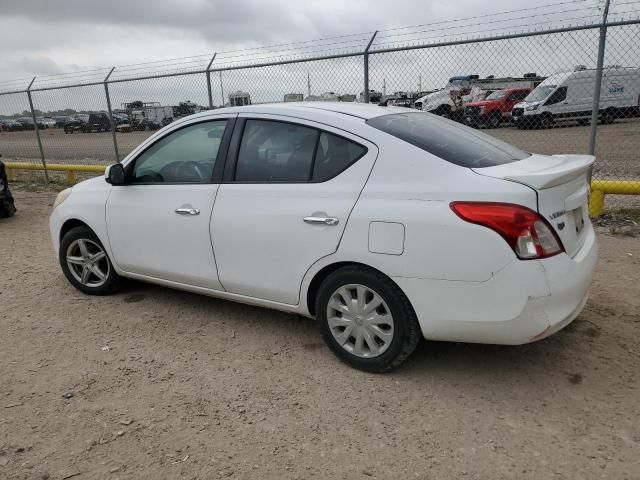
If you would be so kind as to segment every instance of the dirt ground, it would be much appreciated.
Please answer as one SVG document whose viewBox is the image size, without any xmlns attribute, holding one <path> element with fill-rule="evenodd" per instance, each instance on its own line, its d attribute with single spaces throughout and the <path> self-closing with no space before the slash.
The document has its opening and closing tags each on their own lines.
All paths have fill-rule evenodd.
<svg viewBox="0 0 640 480">
<path fill-rule="evenodd" d="M 324 346 L 312 320 L 133 282 L 124 292 L 110 297 L 87 297 L 72 288 L 62 275 L 50 246 L 47 219 L 55 193 L 22 190 L 16 193 L 19 212 L 15 218 L 0 220 L 0 478 L 5 479 L 325 478 L 510 479 L 639 479 L 640 471 L 640 241 L 637 237 L 599 234 L 601 254 L 588 306 L 575 322 L 553 337 L 528 346 L 508 347 L 423 342 L 405 366 L 388 375 L 366 374 L 343 365 Z"/>
</svg>

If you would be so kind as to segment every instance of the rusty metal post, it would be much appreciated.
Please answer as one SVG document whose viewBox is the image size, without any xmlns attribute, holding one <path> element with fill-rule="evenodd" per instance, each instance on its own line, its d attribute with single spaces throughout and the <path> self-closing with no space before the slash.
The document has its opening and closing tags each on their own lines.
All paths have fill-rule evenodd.
<svg viewBox="0 0 640 480">
<path fill-rule="evenodd" d="M 211 66 L 215 59 L 217 53 L 214 53 L 214 54 L 209 63 L 206 70 L 207 91 L 208 95 L 209 109 L 213 109 L 212 87 L 211 86 L 211 74 L 210 70 Z"/>
<path fill-rule="evenodd" d="M 44 170 L 46 184 L 50 183 L 49 182 L 49 178 L 47 166 L 43 149 L 39 128 L 36 117 L 32 98 L 31 91 L 32 86 L 35 81 L 36 77 L 34 77 L 28 87 L 27 90 L 28 99 L 32 116 L 32 119 L 34 123 L 34 128 Z"/>
<path fill-rule="evenodd" d="M 369 103 L 369 50 L 378 32 L 377 29 L 373 34 L 366 47 L 363 53 L 364 63 L 364 103 Z"/>
<path fill-rule="evenodd" d="M 108 85 L 108 81 L 111 75 L 116 68 L 114 65 L 111 69 L 107 75 L 104 80 L 104 86 L 106 99 L 111 129 L 112 138 L 114 149 L 115 158 L 117 163 L 121 162 L 120 161 L 119 153 L 116 135 L 115 124 L 114 120 L 113 120 L 111 103 Z"/>
</svg>

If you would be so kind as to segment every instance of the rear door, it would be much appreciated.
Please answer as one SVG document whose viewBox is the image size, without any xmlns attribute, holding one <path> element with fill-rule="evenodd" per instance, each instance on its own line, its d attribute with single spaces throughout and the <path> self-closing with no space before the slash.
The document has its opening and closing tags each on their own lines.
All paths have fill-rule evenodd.
<svg viewBox="0 0 640 480">
<path fill-rule="evenodd" d="M 574 256 L 582 246 L 589 226 L 588 205 L 589 188 L 587 181 L 587 173 L 594 161 L 594 157 L 587 155 L 556 155 L 552 156 L 533 155 L 523 160 L 493 167 L 473 169 L 476 173 L 526 184 L 536 190 L 538 198 L 538 211 L 546 218 L 561 240 L 568 255 Z"/>
<path fill-rule="evenodd" d="M 367 179 L 378 153 L 376 146 L 344 131 L 307 121 L 273 115 L 241 114 L 234 132 L 224 176 L 225 180 L 218 191 L 212 215 L 211 233 L 220 281 L 228 292 L 294 305 L 298 303 L 300 286 L 305 272 L 319 259 L 336 251 L 351 211 Z"/>
</svg>

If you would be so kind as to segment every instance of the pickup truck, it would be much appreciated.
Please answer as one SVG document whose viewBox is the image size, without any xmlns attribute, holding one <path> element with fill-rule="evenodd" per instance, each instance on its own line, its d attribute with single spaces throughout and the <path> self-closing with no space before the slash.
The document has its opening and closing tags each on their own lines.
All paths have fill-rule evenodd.
<svg viewBox="0 0 640 480">
<path fill-rule="evenodd" d="M 464 120 L 466 124 L 474 127 L 485 126 L 492 128 L 496 128 L 500 126 L 503 121 L 510 119 L 513 106 L 520 102 L 531 92 L 532 88 L 511 88 L 497 90 L 481 101 L 465 103 Z"/>
</svg>

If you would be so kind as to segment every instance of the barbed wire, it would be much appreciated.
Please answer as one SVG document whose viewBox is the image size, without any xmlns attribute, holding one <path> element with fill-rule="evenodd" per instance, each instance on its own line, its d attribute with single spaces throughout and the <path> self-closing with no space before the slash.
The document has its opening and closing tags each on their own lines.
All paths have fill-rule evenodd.
<svg viewBox="0 0 640 480">
<path fill-rule="evenodd" d="M 567 1 L 461 18 L 380 30 L 373 43 L 371 51 L 419 45 L 432 46 L 434 42 L 464 38 L 469 41 L 501 33 L 513 33 L 520 28 L 519 34 L 538 32 L 543 24 L 545 29 L 561 28 L 582 22 L 586 27 L 590 23 L 596 24 L 600 18 L 601 12 L 585 15 L 566 15 L 589 10 L 598 10 L 597 6 L 584 4 L 588 0 L 569 0 Z M 340 56 L 362 52 L 374 32 L 359 32 L 316 39 L 237 49 L 218 52 L 210 68 L 214 71 L 290 61 L 312 60 L 316 57 Z M 196 73 L 204 71 L 212 60 L 213 54 L 209 53 L 184 57 L 121 65 L 116 67 L 110 79 L 121 81 L 143 77 Z M 98 67 L 77 71 L 36 76 L 33 89 L 59 88 L 75 84 L 100 83 L 113 67 Z M 640 0 L 627 0 L 614 3 L 609 14 L 610 21 L 618 20 L 626 15 L 640 14 Z M 34 77 L 0 81 L 0 92 L 25 89 Z M 557 9 L 559 7 L 578 4 L 586 5 L 575 8 Z M 470 29 L 475 26 L 498 25 L 493 28 Z M 438 27 L 411 31 L 406 30 L 432 26 Z M 461 23 L 484 18 L 483 22 Z M 526 15 L 513 16 L 524 12 L 538 12 Z M 441 31 L 442 35 L 430 35 Z M 530 20 L 523 23 L 516 23 L 523 20 Z"/>
</svg>

